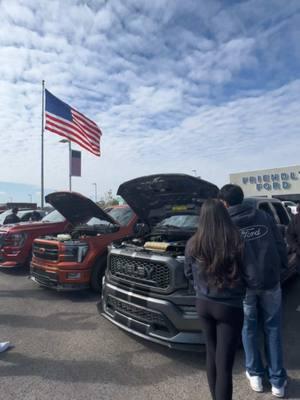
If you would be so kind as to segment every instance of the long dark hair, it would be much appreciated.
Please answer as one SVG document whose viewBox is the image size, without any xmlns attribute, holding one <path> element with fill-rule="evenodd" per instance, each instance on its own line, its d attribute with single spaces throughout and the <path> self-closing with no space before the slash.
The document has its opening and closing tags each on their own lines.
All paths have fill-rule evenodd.
<svg viewBox="0 0 300 400">
<path fill-rule="evenodd" d="M 241 279 L 242 257 L 243 247 L 239 232 L 232 222 L 228 212 L 222 202 L 216 199 L 209 199 L 204 202 L 201 208 L 198 228 L 191 240 L 191 244 L 190 251 L 192 256 L 197 259 L 203 261 L 201 264 L 205 266 L 204 272 L 209 284 L 218 288 L 230 287 L 234 287 L 238 285 Z"/>
</svg>

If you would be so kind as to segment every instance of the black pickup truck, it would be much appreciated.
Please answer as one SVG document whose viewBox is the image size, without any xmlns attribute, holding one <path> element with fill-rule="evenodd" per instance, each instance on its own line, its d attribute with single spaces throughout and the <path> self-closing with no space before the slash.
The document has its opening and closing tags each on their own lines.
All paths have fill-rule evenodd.
<svg viewBox="0 0 300 400">
<path fill-rule="evenodd" d="M 185 349 L 198 348 L 204 341 L 195 308 L 195 295 L 193 287 L 184 277 L 184 250 L 187 241 L 197 228 L 199 211 L 204 200 L 216 196 L 219 189 L 211 183 L 191 176 L 180 174 L 161 174 L 142 177 L 126 182 L 119 187 L 118 194 L 122 196 L 142 221 L 150 227 L 149 231 L 135 237 L 115 243 L 110 248 L 106 273 L 103 284 L 102 301 L 99 305 L 99 311 L 110 321 L 121 328 L 143 338 L 171 347 Z M 246 202 L 272 215 L 284 234 L 290 218 L 285 208 L 279 200 L 267 198 L 246 198 Z M 294 269 L 290 267 L 283 279 L 294 273 Z"/>
</svg>

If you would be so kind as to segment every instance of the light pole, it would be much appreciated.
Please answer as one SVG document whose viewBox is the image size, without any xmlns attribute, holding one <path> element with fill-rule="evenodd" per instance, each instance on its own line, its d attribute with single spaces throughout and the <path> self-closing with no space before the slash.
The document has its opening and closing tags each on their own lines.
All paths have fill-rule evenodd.
<svg viewBox="0 0 300 400">
<path fill-rule="evenodd" d="M 71 169 L 72 156 L 71 141 L 70 141 L 66 139 L 63 139 L 58 142 L 63 143 L 68 143 L 69 145 L 69 191 L 73 190 L 72 189 L 72 173 Z"/>
<path fill-rule="evenodd" d="M 31 204 L 32 202 L 32 194 L 28 194 L 30 201 Z"/>
<path fill-rule="evenodd" d="M 97 183 L 92 183 L 93 186 L 94 184 L 95 190 L 95 201 L 97 204 Z"/>
</svg>

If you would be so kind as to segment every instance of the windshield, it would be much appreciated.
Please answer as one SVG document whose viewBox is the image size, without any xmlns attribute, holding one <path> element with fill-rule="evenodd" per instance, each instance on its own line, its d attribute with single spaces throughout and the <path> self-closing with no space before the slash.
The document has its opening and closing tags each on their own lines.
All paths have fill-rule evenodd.
<svg viewBox="0 0 300 400">
<path fill-rule="evenodd" d="M 296 204 L 291 201 L 285 201 L 284 204 L 288 206 L 296 206 Z"/>
<path fill-rule="evenodd" d="M 156 226 L 160 228 L 163 227 L 174 227 L 188 229 L 197 229 L 198 224 L 199 220 L 199 216 L 197 215 L 175 215 L 167 218 L 161 221 L 161 222 Z"/>
<path fill-rule="evenodd" d="M 45 216 L 42 220 L 42 222 L 50 222 L 54 223 L 61 222 L 65 221 L 65 219 L 56 209 Z"/>
<path fill-rule="evenodd" d="M 115 207 L 117 208 L 113 208 L 107 213 L 122 226 L 123 226 L 127 225 L 133 216 L 133 211 L 128 207 Z"/>
<path fill-rule="evenodd" d="M 122 226 L 127 225 L 132 217 L 133 215 L 133 211 L 128 207 L 121 207 L 119 208 L 111 208 L 109 211 L 105 210 L 112 218 Z M 92 217 L 91 219 L 86 222 L 86 224 L 91 225 L 107 225 L 111 224 L 110 222 L 100 219 L 96 217 Z"/>
</svg>

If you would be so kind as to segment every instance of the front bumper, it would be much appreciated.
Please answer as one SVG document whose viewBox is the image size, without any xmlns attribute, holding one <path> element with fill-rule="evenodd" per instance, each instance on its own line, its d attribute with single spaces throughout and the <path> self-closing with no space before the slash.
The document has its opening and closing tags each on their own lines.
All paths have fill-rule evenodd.
<svg viewBox="0 0 300 400">
<path fill-rule="evenodd" d="M 167 299 L 155 298 L 138 294 L 125 290 L 104 280 L 104 284 L 102 294 L 102 303 L 98 303 L 98 310 L 103 316 L 122 329 L 135 335 L 159 344 L 172 348 L 187 350 L 203 350 L 204 338 L 201 329 L 200 323 L 194 307 L 180 307 Z"/>
<path fill-rule="evenodd" d="M 61 282 L 58 271 L 49 271 L 38 267 L 31 262 L 30 273 L 30 279 L 34 282 L 42 286 L 60 291 L 72 291 L 88 289 L 90 284 L 86 282 L 83 283 L 79 282 Z"/>
<path fill-rule="evenodd" d="M 23 264 L 17 262 L 11 261 L 0 261 L 0 268 L 12 268 L 21 267 Z"/>
</svg>

